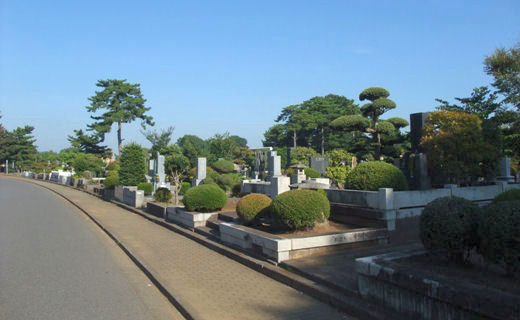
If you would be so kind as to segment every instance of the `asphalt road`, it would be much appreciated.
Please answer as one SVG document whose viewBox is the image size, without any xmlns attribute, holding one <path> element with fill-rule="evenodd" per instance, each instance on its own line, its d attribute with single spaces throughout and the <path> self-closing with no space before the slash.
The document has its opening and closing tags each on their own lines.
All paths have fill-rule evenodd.
<svg viewBox="0 0 520 320">
<path fill-rule="evenodd" d="M 181 319 L 182 317 L 157 290 L 144 275 L 112 241 L 79 210 L 50 191 L 26 182 L 0 178 L 0 319 L 160 319 Z"/>
</svg>

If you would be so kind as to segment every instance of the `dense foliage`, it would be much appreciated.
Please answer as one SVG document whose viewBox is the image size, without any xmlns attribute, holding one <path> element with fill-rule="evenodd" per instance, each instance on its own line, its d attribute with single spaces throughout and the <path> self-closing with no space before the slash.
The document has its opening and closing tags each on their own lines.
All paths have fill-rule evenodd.
<svg viewBox="0 0 520 320">
<path fill-rule="evenodd" d="M 320 173 L 316 170 L 312 168 L 305 168 L 304 170 L 305 174 L 308 179 L 311 178 L 319 178 L 321 177 Z"/>
<path fill-rule="evenodd" d="M 399 169 L 392 165 L 381 161 L 373 161 L 371 162 L 365 162 L 360 164 L 349 173 L 346 180 L 345 187 L 347 189 L 360 190 L 367 190 L 376 191 L 380 188 L 392 188 L 397 191 L 402 190 L 408 190 L 408 184 L 405 176 Z"/>
<path fill-rule="evenodd" d="M 479 241 L 477 232 L 480 218 L 480 208 L 468 200 L 456 197 L 445 197 L 436 199 L 428 204 L 424 209 L 420 218 L 420 237 L 424 247 L 432 253 L 442 255 L 459 262 L 466 262 L 471 250 L 478 245 Z"/>
<path fill-rule="evenodd" d="M 299 190 L 291 190 L 278 195 L 272 202 L 270 208 L 274 218 L 284 226 L 291 230 L 308 229 L 314 227 L 316 223 L 326 222 L 330 214 L 330 204 L 327 198 L 321 193 L 311 190 L 297 189 Z"/>
<path fill-rule="evenodd" d="M 182 200 L 185 206 L 188 211 L 207 212 L 211 212 L 219 210 L 225 206 L 227 201 L 227 197 L 225 192 L 222 189 L 215 185 L 208 184 L 204 184 L 192 188 L 187 191 Z"/>
<path fill-rule="evenodd" d="M 78 153 L 75 158 L 72 164 L 74 170 L 77 175 L 82 175 L 84 171 L 89 171 L 93 175 L 98 177 L 104 175 L 105 164 L 100 157 L 93 154 L 82 153 Z"/>
<path fill-rule="evenodd" d="M 327 170 L 326 174 L 329 179 L 330 179 L 332 183 L 336 184 L 339 189 L 343 189 L 346 182 L 347 176 L 351 169 L 349 166 L 340 166 L 336 167 L 328 167 Z"/>
<path fill-rule="evenodd" d="M 421 140 L 421 144 L 428 149 L 428 166 L 432 176 L 444 176 L 447 181 L 454 183 L 459 183 L 465 180 L 469 180 L 486 175 L 483 164 L 496 162 L 496 153 L 492 145 L 484 139 L 481 125 L 482 121 L 475 115 L 462 112 L 444 111 L 430 113 L 423 131 L 423 136 Z"/>
<path fill-rule="evenodd" d="M 247 224 L 255 220 L 256 217 L 260 215 L 264 215 L 268 214 L 269 208 L 272 201 L 271 198 L 263 194 L 252 193 L 245 196 L 240 199 L 237 204 L 236 211 L 237 215 Z"/>
<path fill-rule="evenodd" d="M 119 185 L 119 176 L 118 171 L 114 170 L 115 171 L 109 171 L 109 172 L 103 183 L 105 188 L 108 189 L 114 189 L 115 186 Z"/>
<path fill-rule="evenodd" d="M 126 186 L 136 186 L 142 182 L 147 182 L 144 174 L 145 170 L 145 155 L 143 150 L 141 146 L 135 143 L 130 143 L 123 147 L 120 159 L 119 178 L 120 184 Z"/>
<path fill-rule="evenodd" d="M 500 265 L 510 274 L 520 270 L 520 201 L 503 201 L 494 203 L 486 208 L 480 225 L 478 231 L 480 238 L 479 252 L 489 261 Z"/>
<path fill-rule="evenodd" d="M 172 195 L 170 190 L 166 188 L 158 188 L 154 194 L 154 200 L 158 202 L 162 202 L 165 203 L 169 202 L 172 198 Z"/>
<path fill-rule="evenodd" d="M 228 173 L 233 172 L 234 168 L 234 164 L 232 161 L 223 159 L 215 162 L 214 162 L 212 167 L 218 172 L 221 173 Z"/>
<path fill-rule="evenodd" d="M 139 191 L 140 190 L 143 190 L 145 195 L 151 195 L 153 192 L 153 185 L 152 183 L 144 182 L 143 183 L 139 183 L 137 187 Z"/>
<path fill-rule="evenodd" d="M 507 191 L 506 191 L 496 196 L 493 200 L 494 203 L 498 202 L 509 201 L 520 201 L 520 189 L 512 189 Z"/>
<path fill-rule="evenodd" d="M 180 191 L 178 192 L 183 195 L 191 188 L 191 183 L 187 182 L 182 182 Z"/>
</svg>

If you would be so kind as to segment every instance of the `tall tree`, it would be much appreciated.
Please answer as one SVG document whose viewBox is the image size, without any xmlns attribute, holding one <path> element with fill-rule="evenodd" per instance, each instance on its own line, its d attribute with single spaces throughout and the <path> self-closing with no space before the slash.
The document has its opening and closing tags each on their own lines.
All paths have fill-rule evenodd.
<svg viewBox="0 0 520 320">
<path fill-rule="evenodd" d="M 343 116 L 338 118 L 332 122 L 332 127 L 341 128 L 348 131 L 359 131 L 371 134 L 374 146 L 375 146 L 374 157 L 377 161 L 381 158 L 382 140 L 382 135 L 386 134 L 390 134 L 397 129 L 393 122 L 379 119 L 382 114 L 389 110 L 393 109 L 397 106 L 394 101 L 388 99 L 389 93 L 386 89 L 377 87 L 372 87 L 364 90 L 360 93 L 359 98 L 360 101 L 368 100 L 371 102 L 361 106 L 361 111 L 362 115 L 353 115 Z M 405 119 L 400 119 L 400 121 L 394 123 L 407 123 Z"/>
<path fill-rule="evenodd" d="M 144 114 L 151 109 L 143 104 L 147 101 L 143 97 L 139 84 L 131 84 L 123 80 L 107 79 L 109 80 L 99 80 L 95 86 L 102 88 L 101 92 L 97 90 L 95 95 L 89 98 L 91 105 L 86 107 L 89 112 L 95 112 L 103 108 L 106 112 L 99 116 L 90 116 L 97 121 L 89 125 L 89 129 L 94 131 L 102 137 L 111 130 L 112 124 L 117 123 L 118 151 L 121 156 L 123 138 L 122 137 L 122 124 L 131 122 L 139 118 L 144 129 L 146 125 L 152 126 L 154 125 L 152 117 Z"/>
<path fill-rule="evenodd" d="M 171 138 L 173 133 L 174 127 L 171 126 L 166 129 L 162 129 L 160 132 L 154 131 L 156 130 L 151 131 L 147 131 L 141 130 L 141 132 L 145 137 L 152 145 L 150 152 L 152 154 L 152 158 L 156 158 L 156 153 L 158 152 L 162 154 L 164 149 L 170 144 Z"/>
<path fill-rule="evenodd" d="M 264 147 L 287 147 L 291 144 L 290 142 L 289 135 L 287 131 L 288 127 L 284 124 L 275 124 L 267 130 L 264 134 L 264 139 L 262 142 Z"/>
<path fill-rule="evenodd" d="M 496 49 L 492 55 L 485 58 L 484 65 L 484 69 L 486 73 L 494 78 L 493 86 L 498 89 L 498 93 L 502 94 L 505 98 L 504 102 L 512 104 L 520 111 L 520 43 L 518 43 L 513 47 L 508 49 L 502 48 Z"/>
<path fill-rule="evenodd" d="M 306 117 L 303 111 L 300 107 L 300 105 L 291 105 L 282 109 L 282 111 L 275 121 L 278 122 L 284 121 L 286 123 L 284 124 L 286 133 L 290 132 L 292 137 L 293 147 L 297 147 L 297 133 L 303 128 L 304 124 L 304 120 Z"/>
<path fill-rule="evenodd" d="M 68 136 L 68 140 L 71 144 L 71 146 L 79 152 L 95 154 L 101 156 L 105 155 L 105 153 L 110 149 L 105 146 L 99 146 L 103 139 L 99 135 L 95 134 L 88 135 L 81 130 L 73 130 L 75 136 Z"/>
<path fill-rule="evenodd" d="M 222 134 L 216 134 L 211 138 L 207 140 L 210 146 L 211 157 L 210 162 L 215 161 L 221 158 L 229 160 L 233 160 L 233 157 L 238 147 L 234 139 L 230 137 L 228 132 Z"/>
<path fill-rule="evenodd" d="M 196 166 L 198 156 L 199 157 L 209 157 L 209 143 L 197 136 L 193 135 L 185 135 L 178 139 L 176 144 L 182 149 L 182 152 L 190 161 L 191 166 L 194 167 Z"/>
<path fill-rule="evenodd" d="M 173 185 L 174 197 L 175 205 L 179 204 L 178 203 L 178 195 L 182 185 L 182 180 L 187 176 L 190 166 L 190 162 L 188 158 L 182 154 L 180 147 L 173 145 L 169 145 L 165 150 L 165 170 L 169 175 L 171 177 L 171 181 Z"/>
</svg>

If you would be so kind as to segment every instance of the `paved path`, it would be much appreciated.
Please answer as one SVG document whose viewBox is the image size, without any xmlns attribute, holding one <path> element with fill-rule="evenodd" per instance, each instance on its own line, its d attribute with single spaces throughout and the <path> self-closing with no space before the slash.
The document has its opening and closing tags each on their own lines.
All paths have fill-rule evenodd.
<svg viewBox="0 0 520 320">
<path fill-rule="evenodd" d="M 327 305 L 305 295 L 264 275 L 250 269 L 195 242 L 155 224 L 137 215 L 85 193 L 63 186 L 37 181 L 39 183 L 58 191 L 86 210 L 123 244 L 173 295 L 196 319 L 351 319 Z"/>
<path fill-rule="evenodd" d="M 26 182 L 10 179 L 0 178 L 0 319 L 156 319 L 183 319 L 181 315 L 151 283 L 148 279 L 108 236 L 97 227 L 80 211 L 62 198 L 50 191 Z"/>
</svg>

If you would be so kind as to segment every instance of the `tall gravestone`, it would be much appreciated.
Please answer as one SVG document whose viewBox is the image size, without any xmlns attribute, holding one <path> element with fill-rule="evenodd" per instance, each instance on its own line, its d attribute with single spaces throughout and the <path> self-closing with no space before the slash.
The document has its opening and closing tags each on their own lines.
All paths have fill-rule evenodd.
<svg viewBox="0 0 520 320">
<path fill-rule="evenodd" d="M 312 156 L 311 158 L 310 156 L 310 167 L 315 170 L 316 170 L 321 174 L 325 173 L 328 167 L 329 158 L 327 157 Z"/>
<path fill-rule="evenodd" d="M 197 160 L 196 177 L 192 180 L 192 186 L 197 186 L 201 184 L 206 177 L 206 158 L 197 158 Z"/>
<path fill-rule="evenodd" d="M 410 125 L 411 151 L 413 155 L 408 155 L 408 159 L 414 162 L 413 169 L 409 178 L 413 189 L 425 190 L 431 188 L 431 179 L 428 175 L 427 158 L 427 150 L 419 144 L 423 134 L 423 129 L 426 123 L 429 113 L 427 112 L 423 112 L 419 113 L 410 114 Z"/>
<path fill-rule="evenodd" d="M 158 152 L 156 153 L 156 159 L 150 160 L 150 164 L 149 175 L 151 176 L 154 187 L 154 191 L 160 188 L 165 188 L 170 189 L 170 183 L 166 181 L 166 176 L 164 166 L 165 157 Z"/>
<path fill-rule="evenodd" d="M 511 169 L 510 158 L 506 157 L 504 157 L 499 159 L 499 174 L 496 178 L 496 180 L 501 181 L 512 182 L 516 179 L 515 178 L 511 173 Z"/>
<path fill-rule="evenodd" d="M 270 151 L 268 155 L 269 165 L 268 163 L 269 175 L 270 177 L 274 177 L 281 176 L 281 156 L 277 155 L 277 151 Z"/>
</svg>

